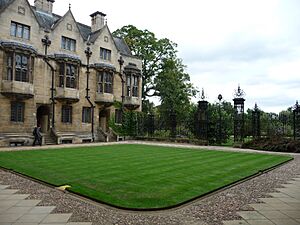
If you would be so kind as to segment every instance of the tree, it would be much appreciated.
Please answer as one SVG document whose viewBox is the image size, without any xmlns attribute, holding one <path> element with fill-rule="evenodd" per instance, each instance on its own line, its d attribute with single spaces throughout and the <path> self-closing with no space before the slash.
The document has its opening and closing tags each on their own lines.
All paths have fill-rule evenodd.
<svg viewBox="0 0 300 225">
<path fill-rule="evenodd" d="M 234 120 L 233 122 L 234 114 L 234 110 L 233 106 L 230 102 L 222 101 L 221 104 L 217 103 L 210 103 L 208 104 L 209 126 L 209 132 L 208 137 L 210 142 L 216 142 L 219 138 L 221 142 L 226 142 L 230 135 L 233 135 L 233 130 Z M 220 128 L 221 133 L 219 131 Z M 221 137 L 217 136 L 221 135 Z"/>
<path fill-rule="evenodd" d="M 160 96 L 159 91 L 155 89 L 154 78 L 164 69 L 163 65 L 165 59 L 175 58 L 177 52 L 176 47 L 178 45 L 166 38 L 160 39 L 156 38 L 154 33 L 147 30 L 141 30 L 132 25 L 127 25 L 113 32 L 113 35 L 120 38 L 123 38 L 126 42 L 133 54 L 134 55 L 142 59 L 143 63 L 142 74 L 143 78 L 142 89 L 142 97 L 144 101 L 147 97 L 156 96 Z"/>
<path fill-rule="evenodd" d="M 162 63 L 163 68 L 154 79 L 155 90 L 160 93 L 161 101 L 161 105 L 160 109 L 167 119 L 171 111 L 175 113 L 178 119 L 182 119 L 187 116 L 190 109 L 190 97 L 195 96 L 196 94 L 196 90 L 190 82 L 190 77 L 185 71 L 185 67 L 182 63 L 182 60 L 175 58 L 170 59 L 164 59 Z"/>
</svg>

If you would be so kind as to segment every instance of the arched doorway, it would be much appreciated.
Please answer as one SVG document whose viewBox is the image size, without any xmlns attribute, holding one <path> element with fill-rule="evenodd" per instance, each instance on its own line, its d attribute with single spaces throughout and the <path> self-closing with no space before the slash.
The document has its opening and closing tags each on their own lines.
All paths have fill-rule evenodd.
<svg viewBox="0 0 300 225">
<path fill-rule="evenodd" d="M 37 108 L 37 125 L 39 125 L 41 126 L 41 130 L 43 133 L 47 133 L 48 132 L 50 127 L 49 124 L 49 116 L 50 112 L 49 107 L 45 105 L 42 105 Z"/>
<path fill-rule="evenodd" d="M 101 129 L 105 132 L 107 132 L 108 128 L 109 116 L 110 112 L 109 114 L 109 110 L 102 109 L 101 111 L 100 109 L 99 116 L 99 125 Z"/>
</svg>

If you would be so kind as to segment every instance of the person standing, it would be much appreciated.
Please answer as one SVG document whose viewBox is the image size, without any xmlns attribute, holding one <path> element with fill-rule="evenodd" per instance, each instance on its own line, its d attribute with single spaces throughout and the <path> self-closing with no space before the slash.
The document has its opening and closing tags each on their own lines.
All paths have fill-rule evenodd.
<svg viewBox="0 0 300 225">
<path fill-rule="evenodd" d="M 38 142 L 38 143 L 41 147 L 42 143 L 42 141 L 41 128 L 39 124 L 38 126 L 34 128 L 33 132 L 34 138 L 33 146 L 35 146 L 36 142 Z"/>
</svg>

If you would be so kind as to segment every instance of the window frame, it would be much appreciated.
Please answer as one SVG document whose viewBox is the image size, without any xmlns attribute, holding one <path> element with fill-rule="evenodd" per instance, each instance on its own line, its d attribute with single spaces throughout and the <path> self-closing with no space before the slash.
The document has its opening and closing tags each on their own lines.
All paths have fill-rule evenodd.
<svg viewBox="0 0 300 225">
<path fill-rule="evenodd" d="M 120 109 L 115 109 L 115 124 L 122 124 L 122 110 Z"/>
<path fill-rule="evenodd" d="M 58 87 L 64 88 L 68 88 L 77 89 L 78 85 L 79 70 L 79 66 L 76 64 L 61 61 L 59 62 L 58 63 Z"/>
<path fill-rule="evenodd" d="M 111 55 L 112 51 L 109 49 L 104 48 L 100 47 L 100 59 L 108 61 L 111 61 Z"/>
<path fill-rule="evenodd" d="M 104 93 L 109 94 L 113 94 L 113 90 L 114 78 L 113 72 L 109 72 L 109 71 L 102 70 L 97 72 L 97 93 L 104 94 Z"/>
<path fill-rule="evenodd" d="M 76 40 L 65 36 L 62 36 L 61 39 L 61 49 L 67 50 L 69 51 L 76 52 Z"/>
<path fill-rule="evenodd" d="M 67 124 L 72 124 L 72 117 L 73 111 L 72 106 L 68 105 L 62 105 L 61 118 L 61 122 Z"/>
<path fill-rule="evenodd" d="M 25 104 L 24 102 L 14 101 L 12 102 L 11 103 L 11 107 L 10 120 L 11 122 L 24 123 L 25 113 Z"/>
<path fill-rule="evenodd" d="M 5 51 L 6 63 L 6 76 L 4 76 L 4 79 L 11 81 L 16 81 L 28 83 L 32 82 L 32 77 L 34 65 L 34 57 L 29 54 L 25 54 L 18 51 L 7 51 L 6 53 Z"/>
<path fill-rule="evenodd" d="M 132 84 L 131 75 L 126 75 L 126 96 L 131 96 L 131 88 Z"/>
<path fill-rule="evenodd" d="M 132 75 L 133 80 L 132 85 L 132 96 L 135 97 L 139 97 L 139 90 L 138 92 L 139 88 L 139 77 L 136 75 Z"/>
<path fill-rule="evenodd" d="M 30 40 L 31 29 L 30 29 L 31 27 L 27 25 L 13 21 L 11 21 L 10 30 L 10 36 L 20 38 L 27 40 Z"/>
<path fill-rule="evenodd" d="M 92 119 L 92 108 L 90 107 L 83 107 L 82 110 L 82 123 L 91 123 Z"/>
<path fill-rule="evenodd" d="M 141 97 L 139 96 L 140 76 L 134 73 L 127 73 L 125 79 L 125 95 L 128 97 Z"/>
</svg>

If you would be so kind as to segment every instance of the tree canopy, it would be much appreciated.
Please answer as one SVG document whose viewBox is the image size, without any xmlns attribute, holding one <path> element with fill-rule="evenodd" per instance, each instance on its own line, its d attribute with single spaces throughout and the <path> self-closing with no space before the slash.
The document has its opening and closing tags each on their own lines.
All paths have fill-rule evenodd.
<svg viewBox="0 0 300 225">
<path fill-rule="evenodd" d="M 177 116 L 182 117 L 187 115 L 187 113 L 190 109 L 190 98 L 196 94 L 196 90 L 192 87 L 194 86 L 190 83 L 190 78 L 188 74 L 184 71 L 185 67 L 182 63 L 182 60 L 176 58 L 174 59 L 164 59 L 162 65 L 164 69 L 160 71 L 156 77 L 154 78 L 155 88 L 160 94 L 161 100 L 161 110 L 168 115 L 171 111 L 175 112 Z"/>
<path fill-rule="evenodd" d="M 180 76 L 174 80 L 184 82 L 189 81 L 189 75 L 183 72 L 184 67 L 181 60 L 177 59 L 177 49 L 176 51 L 177 44 L 173 42 L 166 38 L 158 39 L 153 32 L 151 32 L 148 30 L 141 30 L 132 25 L 128 25 L 114 31 L 113 35 L 124 39 L 128 45 L 134 55 L 142 59 L 143 63 L 142 74 L 143 75 L 142 96 L 144 101 L 147 97 L 158 96 L 162 98 L 170 94 L 166 94 L 166 90 L 171 90 L 167 87 L 162 87 L 162 84 L 158 84 L 163 80 L 163 75 L 168 75 L 172 78 Z M 190 84 L 185 87 L 193 87 Z M 173 75 L 171 76 L 170 73 L 172 71 Z M 165 83 L 163 84 L 169 85 L 169 83 Z M 190 95 L 190 91 L 188 91 L 188 95 Z"/>
</svg>

